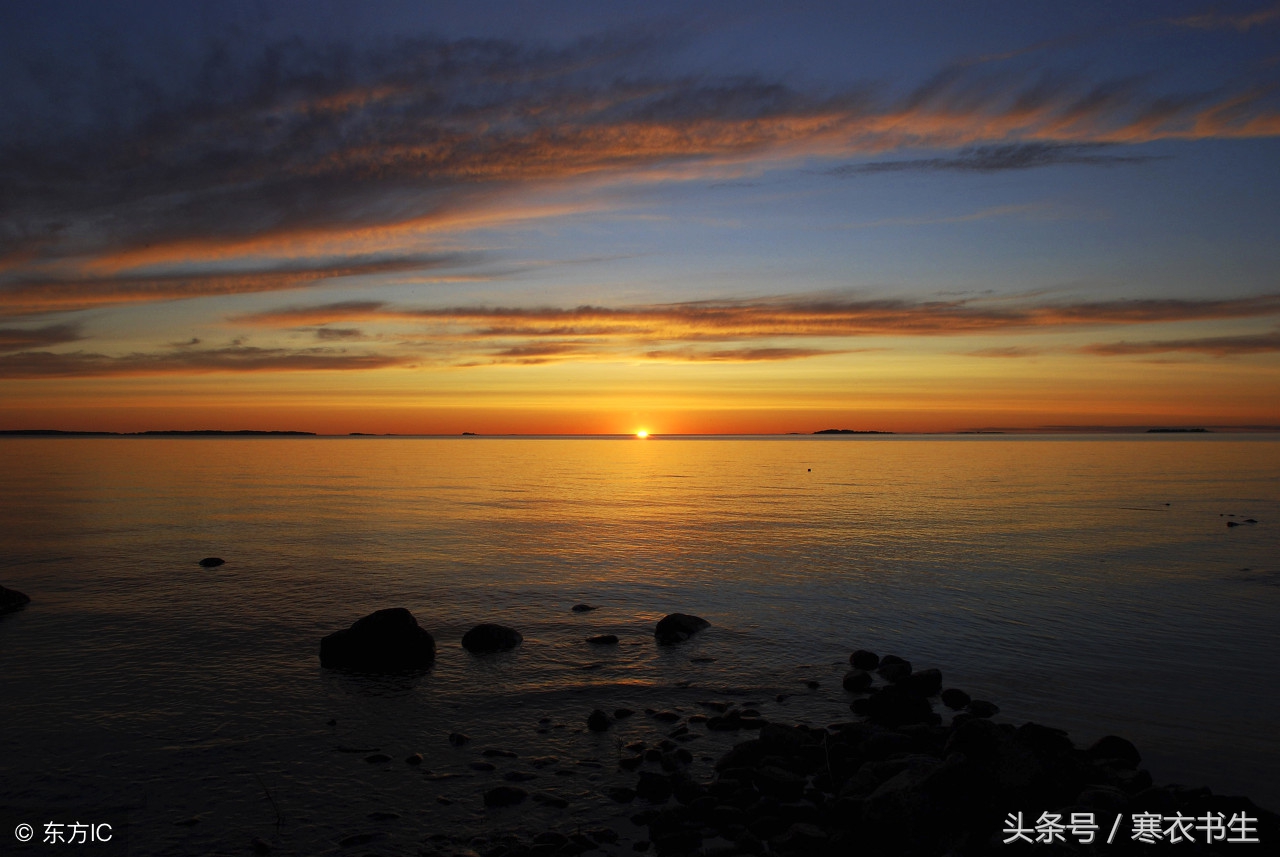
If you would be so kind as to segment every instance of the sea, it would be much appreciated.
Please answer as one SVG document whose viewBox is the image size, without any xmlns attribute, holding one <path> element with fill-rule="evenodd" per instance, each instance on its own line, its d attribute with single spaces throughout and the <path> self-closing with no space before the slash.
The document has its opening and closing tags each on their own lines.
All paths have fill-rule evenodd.
<svg viewBox="0 0 1280 857">
<path fill-rule="evenodd" d="M 658 739 L 671 728 L 645 712 L 699 713 L 709 701 L 757 709 L 765 719 L 823 725 L 853 718 L 841 680 L 857 647 L 942 670 L 943 683 L 999 705 L 999 722 L 1035 722 L 1066 730 L 1080 747 L 1111 733 L 1133 740 L 1156 782 L 1203 786 L 1280 811 L 1280 436 L 1260 434 L 805 436 L 745 438 L 69 437 L 0 439 L 0 584 L 28 594 L 31 604 L 0 619 L 0 853 L 64 854 L 43 841 L 51 824 L 110 824 L 115 837 L 95 852 L 142 855 L 483 853 L 504 838 L 614 826 L 620 840 L 599 853 L 629 854 L 644 834 L 606 791 L 635 780 L 616 766 L 626 742 Z M 428 672 L 380 677 L 325 670 L 318 660 L 320 638 L 384 607 L 406 607 L 437 640 L 438 660 Z M 462 634 L 483 621 L 517 628 L 524 642 L 512 652 L 476 657 L 460 647 Z M 656 646 L 653 624 L 670 612 L 696 613 L 712 626 L 680 646 Z M 513 776 L 540 800 L 487 810 L 480 795 Z M 709 733 L 689 743 L 698 773 L 743 734 Z M 585 718 L 595 709 L 635 711 L 605 732 L 588 731 Z M 595 634 L 617 634 L 616 647 L 586 643 Z M 32 842 L 10 837 L 19 824 L 32 824 Z"/>
</svg>

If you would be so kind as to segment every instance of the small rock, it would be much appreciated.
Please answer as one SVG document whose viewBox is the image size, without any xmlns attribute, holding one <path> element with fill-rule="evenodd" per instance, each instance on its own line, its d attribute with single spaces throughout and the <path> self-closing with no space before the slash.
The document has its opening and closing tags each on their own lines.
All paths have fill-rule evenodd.
<svg viewBox="0 0 1280 857">
<path fill-rule="evenodd" d="M 402 608 L 392 608 L 377 611 L 358 620 L 347 629 L 338 631 L 323 638 L 320 645 L 320 659 L 323 667 L 378 673 L 399 672 L 429 668 L 434 661 L 436 649 L 434 639 L 430 633 L 420 627 L 409 610 Z"/>
<path fill-rule="evenodd" d="M 251 843 L 251 847 L 254 854 L 263 857 L 271 852 L 271 846 L 266 842 L 260 838 L 254 838 Z"/>
<path fill-rule="evenodd" d="M 0 614 L 15 612 L 22 609 L 30 602 L 30 598 L 21 592 L 0 586 Z"/>
<path fill-rule="evenodd" d="M 462 733 L 456 732 L 452 732 L 448 737 L 449 743 L 456 747 L 462 746 L 470 741 L 470 737 Z"/>
<path fill-rule="evenodd" d="M 877 669 L 877 673 L 886 681 L 894 684 L 905 681 L 912 674 L 912 669 L 910 663 L 901 660 L 891 661 L 887 658 L 882 659 L 880 667 Z"/>
<path fill-rule="evenodd" d="M 591 731 L 600 732 L 608 730 L 611 725 L 611 721 L 606 713 L 598 709 L 591 712 L 587 719 L 587 726 Z"/>
<path fill-rule="evenodd" d="M 631 709 L 623 707 L 615 709 L 613 716 L 615 720 L 622 720 L 631 717 L 635 712 Z"/>
<path fill-rule="evenodd" d="M 950 688 L 942 691 L 940 698 L 944 705 L 953 710 L 959 710 L 964 708 L 970 704 L 971 698 L 969 694 L 962 690 Z"/>
<path fill-rule="evenodd" d="M 842 680 L 842 686 L 847 692 L 854 693 L 860 693 L 869 689 L 872 683 L 871 675 L 865 671 L 858 668 L 847 673 Z"/>
<path fill-rule="evenodd" d="M 655 628 L 655 637 L 660 644 L 671 644 L 681 642 L 710 626 L 710 622 L 700 617 L 688 614 L 674 613 L 666 616 L 658 622 Z"/>
<path fill-rule="evenodd" d="M 225 560 L 219 557 L 207 557 L 200 560 L 198 564 L 205 568 L 211 568 L 220 566 L 224 564 Z"/>
<path fill-rule="evenodd" d="M 521 771 L 508 771 L 503 776 L 504 780 L 510 782 L 525 782 L 538 778 L 537 774 L 531 772 Z"/>
<path fill-rule="evenodd" d="M 529 796 L 525 790 L 515 786 L 501 785 L 488 790 L 484 794 L 484 803 L 486 807 L 494 808 L 512 806 L 523 802 Z"/>
<path fill-rule="evenodd" d="M 589 637 L 586 642 L 597 645 L 616 645 L 619 641 L 617 636 L 612 634 L 605 634 Z"/>
<path fill-rule="evenodd" d="M 598 608 L 584 603 L 576 604 L 571 608 L 573 612 L 580 613 L 589 612 Z"/>
<path fill-rule="evenodd" d="M 860 649 L 855 651 L 851 654 L 849 659 L 850 665 L 856 669 L 868 671 L 875 670 L 880 664 L 880 659 L 878 655 L 869 651 Z"/>
<path fill-rule="evenodd" d="M 518 631 L 502 625 L 491 623 L 484 623 L 474 627 L 463 636 L 461 643 L 463 647 L 473 654 L 487 654 L 511 650 L 521 644 L 523 637 Z"/>
<path fill-rule="evenodd" d="M 367 844 L 381 838 L 386 835 L 382 833 L 363 833 L 359 834 L 352 834 L 341 839 L 337 842 L 341 847 L 346 848 Z"/>
<path fill-rule="evenodd" d="M 405 759 L 406 763 L 413 766 L 421 765 L 423 761 L 423 756 L 419 753 L 413 753 Z"/>
<path fill-rule="evenodd" d="M 913 672 L 904 680 L 906 688 L 913 694 L 924 697 L 931 697 L 939 694 L 942 688 L 942 676 L 940 671 L 936 669 L 926 669 Z"/>
<path fill-rule="evenodd" d="M 365 760 L 367 763 L 374 764 L 385 763 L 391 761 L 391 756 L 381 753 L 377 753 L 366 757 Z"/>
<path fill-rule="evenodd" d="M 518 754 L 512 751 L 496 748 L 485 748 L 481 754 L 486 757 L 511 758 L 518 758 Z"/>
<path fill-rule="evenodd" d="M 560 809 L 567 808 L 569 804 L 568 800 L 552 794 L 543 792 L 532 794 L 533 801 L 541 805 Z"/>
<path fill-rule="evenodd" d="M 992 717 L 999 713 L 999 709 L 997 705 L 991 702 L 984 700 L 972 700 L 968 705 L 966 709 L 969 713 L 977 717 L 984 718 Z"/>
<path fill-rule="evenodd" d="M 469 767 L 473 770 L 481 772 L 490 772 L 496 770 L 496 766 L 491 763 L 480 761 L 473 761 L 469 763 Z"/>
<path fill-rule="evenodd" d="M 1135 745 L 1126 739 L 1112 735 L 1108 735 L 1101 738 L 1085 751 L 1089 757 L 1096 760 L 1105 759 L 1113 759 L 1118 760 L 1128 767 L 1136 769 L 1141 762 L 1141 756 Z"/>
</svg>

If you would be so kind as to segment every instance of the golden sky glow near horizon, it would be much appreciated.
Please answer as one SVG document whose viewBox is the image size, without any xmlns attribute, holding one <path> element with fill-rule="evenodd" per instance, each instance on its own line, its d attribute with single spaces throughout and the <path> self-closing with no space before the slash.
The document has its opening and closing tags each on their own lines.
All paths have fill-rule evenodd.
<svg viewBox="0 0 1280 857">
<path fill-rule="evenodd" d="M 1241 2 L 1222 9 L 1181 2 L 1128 5 L 1103 17 L 1013 4 L 967 14 L 941 3 L 927 16 L 875 8 L 744 11 L 709 3 L 680 27 L 684 7 L 659 5 L 623 19 L 618 11 L 550 3 L 535 20 L 516 7 L 405 9 L 372 3 L 345 23 L 220 7 L 224 40 L 186 3 L 156 7 L 146 32 L 89 5 L 74 23 L 33 12 L 7 23 L 0 154 L 0 428 L 107 430 L 264 428 L 340 433 L 805 433 L 824 428 L 925 431 L 1084 425 L 1280 426 L 1280 68 L 1275 51 L 1280 5 Z M 110 45 L 127 83 L 107 85 L 86 58 Z M 57 86 L 32 71 L 44 56 L 59 70 Z"/>
</svg>

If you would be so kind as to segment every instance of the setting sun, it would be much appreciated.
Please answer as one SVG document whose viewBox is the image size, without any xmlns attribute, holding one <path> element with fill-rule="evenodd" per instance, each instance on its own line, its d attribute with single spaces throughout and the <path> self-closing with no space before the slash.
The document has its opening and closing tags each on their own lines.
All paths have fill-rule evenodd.
<svg viewBox="0 0 1280 857">
<path fill-rule="evenodd" d="M 644 429 L 636 431 L 635 436 L 640 439 L 645 439 L 649 437 L 649 432 Z"/>
</svg>

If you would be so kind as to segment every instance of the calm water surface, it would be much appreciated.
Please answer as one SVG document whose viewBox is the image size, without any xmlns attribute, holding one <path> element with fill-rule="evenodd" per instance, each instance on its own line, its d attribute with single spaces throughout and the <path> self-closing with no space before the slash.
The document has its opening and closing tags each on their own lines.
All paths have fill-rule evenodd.
<svg viewBox="0 0 1280 857">
<path fill-rule="evenodd" d="M 374 853 L 417 854 L 424 838 L 567 830 L 619 814 L 601 791 L 631 779 L 614 771 L 618 740 L 662 734 L 642 715 L 601 736 L 583 730 L 592 707 L 677 708 L 692 714 L 706 698 L 758 703 L 765 716 L 822 723 L 850 717 L 840 681 L 849 651 L 860 646 L 942 669 L 945 683 L 999 703 L 1003 719 L 1064 727 L 1079 744 L 1113 732 L 1135 740 L 1157 780 L 1202 784 L 1280 809 L 1280 438 L 1220 436 L 686 439 L 113 438 L 0 439 L 6 490 L 0 502 L 0 583 L 32 596 L 29 609 L 0 619 L 0 807 L 55 816 L 127 814 L 130 854 L 243 854 L 256 836 L 284 854 L 347 853 L 342 838 L 368 831 Z M 438 639 L 439 661 L 426 676 L 380 680 L 320 670 L 319 637 L 383 606 L 407 606 Z M 485 813 L 476 794 L 510 770 L 530 770 L 530 756 L 556 757 L 528 787 L 571 800 L 568 811 L 533 807 Z M 463 632 L 480 621 L 498 621 L 523 631 L 525 644 L 513 653 L 479 660 L 458 647 Z M 687 645 L 659 650 L 652 641 L 652 622 L 671 611 L 697 612 L 714 626 Z M 487 746 L 520 753 L 488 773 L 470 768 Z M 623 644 L 604 651 L 583 642 L 592 633 L 617 633 Z M 697 746 L 710 757 L 728 740 L 712 735 Z M 445 741 L 454 729 L 474 738 L 461 749 Z M 195 564 L 208 554 L 229 560 L 213 571 Z M 374 747 L 394 758 L 386 765 L 365 762 Z M 414 751 L 427 757 L 420 769 L 399 761 Z M 580 600 L 600 607 L 590 614 L 569 611 Z"/>
</svg>

